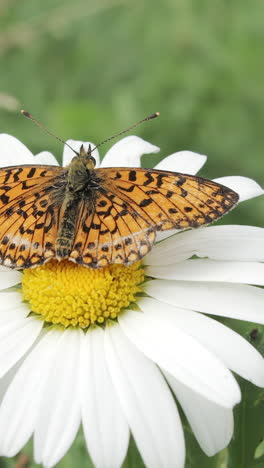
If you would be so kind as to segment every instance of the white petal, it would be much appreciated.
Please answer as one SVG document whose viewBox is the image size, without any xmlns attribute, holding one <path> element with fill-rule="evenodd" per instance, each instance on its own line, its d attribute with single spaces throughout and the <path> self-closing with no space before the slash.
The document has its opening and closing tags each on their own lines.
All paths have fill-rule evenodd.
<svg viewBox="0 0 264 468">
<path fill-rule="evenodd" d="M 205 163 L 207 159 L 206 155 L 202 155 L 191 151 L 181 151 L 170 155 L 165 158 L 156 165 L 154 169 L 164 170 L 194 175 L 198 172 Z"/>
<path fill-rule="evenodd" d="M 38 408 L 41 398 L 43 397 L 42 392 L 43 384 L 47 376 L 47 369 L 53 366 L 53 355 L 58 343 L 58 335 L 53 331 L 45 336 L 30 353 L 21 365 L 6 392 L 0 407 L 0 453 L 4 456 L 14 456 L 25 444 L 33 432 Z"/>
<path fill-rule="evenodd" d="M 252 179 L 246 177 L 238 176 L 229 176 L 225 177 L 214 179 L 214 181 L 226 186 L 230 188 L 239 194 L 239 202 L 247 200 L 264 194 L 264 191 L 259 184 Z"/>
<path fill-rule="evenodd" d="M 148 276 L 156 278 L 173 280 L 206 281 L 221 282 L 244 283 L 264 286 L 264 264 L 256 262 L 240 262 L 224 261 L 204 259 L 190 259 L 188 260 L 170 265 L 152 266 L 146 268 L 145 272 Z"/>
<path fill-rule="evenodd" d="M 33 347 L 37 347 L 36 346 L 40 341 L 45 334 L 46 332 L 42 330 L 39 334 L 34 343 L 21 358 L 21 359 L 17 361 L 15 365 L 9 369 L 9 370 L 0 380 L 0 406 L 1 404 L 4 396 L 10 384 L 24 361 L 29 355 L 32 351 Z"/>
<path fill-rule="evenodd" d="M 1 310 L 0 313 L 0 331 L 6 326 L 12 326 L 12 322 L 18 321 L 22 320 L 20 319 L 26 320 L 26 317 L 29 315 L 30 311 L 26 305 L 21 303 L 22 304 L 14 309 L 11 308 L 6 310 Z"/>
<path fill-rule="evenodd" d="M 167 322 L 169 326 L 179 329 L 196 339 L 216 356 L 230 369 L 255 384 L 260 386 L 264 386 L 264 361 L 261 355 L 250 343 L 228 327 L 211 318 L 197 312 L 168 305 L 163 302 L 159 302 L 158 307 L 148 308 L 147 313 L 154 318 L 156 317 Z M 145 299 L 148 303 L 151 299 Z"/>
<path fill-rule="evenodd" d="M 82 144 L 87 152 L 90 144 L 92 149 L 96 147 L 95 146 L 92 142 L 86 142 L 75 140 L 71 140 L 71 139 L 66 141 L 73 149 L 75 151 L 79 154 Z M 67 145 L 64 145 L 62 164 L 63 166 L 67 166 L 71 161 L 75 154 Z M 100 162 L 98 150 L 96 149 L 92 152 L 92 156 L 96 159 L 96 165 L 98 166 Z"/>
<path fill-rule="evenodd" d="M 212 456 L 224 448 L 228 445 L 232 437 L 234 424 L 232 410 L 228 408 L 223 407 L 205 399 L 178 381 L 172 376 L 165 371 L 165 375 L 171 387 L 182 407 L 198 442 L 203 450 L 208 456 Z"/>
<path fill-rule="evenodd" d="M 147 294 L 163 302 L 180 307 L 210 314 L 239 319 L 264 324 L 264 314 L 263 310 L 264 298 L 264 290 L 254 286 L 236 284 L 205 282 L 200 282 L 164 280 L 154 280 L 146 283 L 144 289 Z"/>
<path fill-rule="evenodd" d="M 7 271 L 0 271 L 0 290 L 8 288 L 20 283 L 22 278 L 22 276 L 21 272 L 8 269 Z"/>
<path fill-rule="evenodd" d="M 1 291 L 0 294 L 0 312 L 1 310 L 0 319 L 0 323 L 3 315 L 3 312 L 8 311 L 14 309 L 21 308 L 24 310 L 24 314 L 20 316 L 27 316 L 29 312 L 29 308 L 25 305 L 27 304 L 22 304 L 23 298 L 20 292 L 15 291 L 11 291 L 5 292 Z"/>
<path fill-rule="evenodd" d="M 122 139 L 112 146 L 103 159 L 101 167 L 140 167 L 140 159 L 143 154 L 155 153 L 159 152 L 159 148 L 136 136 L 129 136 Z"/>
<path fill-rule="evenodd" d="M 5 374 L 3 378 L 0 379 L 0 406 L 7 390 L 10 384 L 17 372 L 21 364 L 21 362 L 22 360 L 15 364 L 6 374 Z"/>
<path fill-rule="evenodd" d="M 10 268 L 6 267 L 2 265 L 0 265 L 0 272 L 4 272 L 11 271 Z"/>
<path fill-rule="evenodd" d="M 196 230 L 182 232 L 159 243 L 153 249 L 145 258 L 145 264 L 150 265 L 165 265 L 183 261 L 195 255 L 199 257 L 207 257 L 217 260 L 259 261 L 264 261 L 264 229 L 259 227 L 231 225 L 216 226 L 200 228 Z"/>
<path fill-rule="evenodd" d="M 0 310 L 0 331 L 6 326 L 11 326 L 12 328 L 12 322 L 18 322 L 23 319 L 24 320 L 26 320 L 26 318 L 29 315 L 30 311 L 27 305 L 22 303 L 14 309 L 10 308 L 5 310 Z"/>
<path fill-rule="evenodd" d="M 34 156 L 35 164 L 52 165 L 56 165 L 58 166 L 59 164 L 57 160 L 53 154 L 47 151 L 43 151 Z"/>
<path fill-rule="evenodd" d="M 6 134 L 0 134 L 0 141 L 1 157 L 0 166 L 3 167 L 15 165 L 28 164 L 34 164 L 34 157 L 33 155 L 26 146 L 13 136 Z"/>
<path fill-rule="evenodd" d="M 80 345 L 81 339 L 79 330 L 66 330 L 60 333 L 59 342 L 53 359 L 52 366 L 49 370 L 48 378 L 43 389 L 43 394 L 36 420 L 36 425 L 34 437 L 34 452 L 37 463 L 41 463 L 47 467 L 52 467 L 62 458 L 74 440 L 80 424 L 79 378 L 80 366 Z"/>
<path fill-rule="evenodd" d="M 106 359 L 104 349 L 104 331 L 98 328 L 84 334 L 81 350 L 81 371 L 80 384 L 81 408 L 83 427 L 88 450 L 95 466 L 99 468 L 113 468 L 120 467 L 124 460 L 127 451 L 129 440 L 129 428 L 121 408 L 107 368 Z"/>
<path fill-rule="evenodd" d="M 177 232 L 177 234 L 183 230 L 179 230 L 173 229 L 172 230 L 160 231 L 159 230 L 156 234 L 156 241 L 157 243 L 166 239 L 176 234 Z"/>
<path fill-rule="evenodd" d="M 130 343 L 117 325 L 107 328 L 105 338 L 106 354 L 111 376 L 125 414 L 137 445 L 146 466 L 153 468 L 183 468 L 185 453 L 183 432 L 177 409 L 169 389 L 157 367 L 142 354 Z"/>
<path fill-rule="evenodd" d="M 138 303 L 138 305 L 144 313 L 132 311 L 127 312 L 120 317 L 120 325 L 130 340 L 148 357 L 166 370 L 183 383 L 210 400 L 227 407 L 231 407 L 240 400 L 240 393 L 238 385 L 230 371 L 208 350 L 195 339 L 188 334 L 182 331 L 176 327 L 167 320 L 151 314 L 151 310 L 162 307 L 160 303 L 150 298 L 142 298 Z"/>
<path fill-rule="evenodd" d="M 26 318 L 20 318 L 0 326 L 0 377 L 2 377 L 28 350 L 32 345 L 38 336 L 44 323 L 34 317 L 30 317 Z"/>
</svg>

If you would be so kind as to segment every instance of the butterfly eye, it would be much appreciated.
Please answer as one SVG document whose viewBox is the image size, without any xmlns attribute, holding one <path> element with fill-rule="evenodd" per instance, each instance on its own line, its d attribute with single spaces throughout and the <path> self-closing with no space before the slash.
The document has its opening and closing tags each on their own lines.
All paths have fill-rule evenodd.
<svg viewBox="0 0 264 468">
<path fill-rule="evenodd" d="M 93 156 L 89 156 L 89 158 L 87 162 L 86 167 L 89 170 L 93 170 L 96 164 L 96 161 L 94 157 Z"/>
</svg>

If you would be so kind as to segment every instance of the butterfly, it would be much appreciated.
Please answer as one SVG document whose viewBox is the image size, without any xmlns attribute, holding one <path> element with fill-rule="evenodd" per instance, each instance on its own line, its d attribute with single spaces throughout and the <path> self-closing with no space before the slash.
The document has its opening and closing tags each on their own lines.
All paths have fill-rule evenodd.
<svg viewBox="0 0 264 468">
<path fill-rule="evenodd" d="M 95 168 L 95 161 L 90 147 L 87 152 L 82 145 L 78 154 L 74 157 L 68 167 L 41 165 L 25 165 L 0 169 L 0 264 L 17 269 L 22 269 L 36 267 L 54 258 L 58 260 L 67 259 L 90 268 L 101 268 L 114 263 L 129 265 L 139 260 L 149 252 L 155 240 L 157 231 L 194 228 L 212 223 L 226 213 L 236 205 L 239 197 L 234 191 L 215 182 L 195 176 L 152 169 L 136 168 Z"/>
</svg>

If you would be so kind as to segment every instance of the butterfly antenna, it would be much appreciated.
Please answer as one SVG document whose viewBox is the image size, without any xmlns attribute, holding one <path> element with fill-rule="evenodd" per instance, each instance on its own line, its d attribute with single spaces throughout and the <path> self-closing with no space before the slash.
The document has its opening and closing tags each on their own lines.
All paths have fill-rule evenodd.
<svg viewBox="0 0 264 468">
<path fill-rule="evenodd" d="M 49 135 L 53 137 L 64 144 L 68 147 L 78 156 L 79 156 L 79 153 L 77 152 L 66 142 L 51 132 L 41 124 L 28 112 L 24 110 L 21 110 L 21 114 L 28 118 L 35 123 L 35 124 Z"/>
<path fill-rule="evenodd" d="M 128 132 L 142 124 L 142 123 L 146 121 L 151 120 L 159 116 L 161 114 L 158 112 L 155 113 L 147 117 L 133 125 L 125 130 L 122 131 L 104 140 L 94 147 L 91 151 L 92 152 L 99 147 L 104 144 L 118 137 L 119 136 Z"/>
</svg>

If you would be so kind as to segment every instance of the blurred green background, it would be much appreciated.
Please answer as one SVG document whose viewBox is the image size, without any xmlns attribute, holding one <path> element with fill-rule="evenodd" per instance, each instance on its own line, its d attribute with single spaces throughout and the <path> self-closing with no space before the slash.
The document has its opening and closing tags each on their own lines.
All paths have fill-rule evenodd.
<svg viewBox="0 0 264 468">
<path fill-rule="evenodd" d="M 160 111 L 160 118 L 141 126 L 134 133 L 161 147 L 161 154 L 148 158 L 148 164 L 153 165 L 162 157 L 178 150 L 187 149 L 209 155 L 209 160 L 201 175 L 212 178 L 227 175 L 241 175 L 253 178 L 264 186 L 264 62 L 263 58 L 264 36 L 264 3 L 259 0 L 152 0 L 93 0 L 0 0 L 0 132 L 7 132 L 19 138 L 35 153 L 46 149 L 61 157 L 62 145 L 50 138 L 18 113 L 21 107 L 27 109 L 46 126 L 62 138 L 75 138 L 97 142 L 156 111 Z M 264 197 L 243 203 L 224 219 L 225 223 L 251 224 L 264 227 Z M 82 438 L 59 466 L 90 466 L 83 456 L 85 452 Z M 187 466 L 224 466 L 225 455 L 208 460 L 199 453 L 199 462 L 189 457 Z M 142 466 L 134 454 L 126 462 L 126 467 Z M 238 467 L 264 466 L 249 464 L 248 459 L 245 463 L 241 461 L 229 466 Z M 0 466 L 13 466 L 18 462 L 2 459 Z M 240 332 L 246 334 L 250 329 L 250 325 Z M 108 149 L 106 144 L 101 153 Z"/>
</svg>

